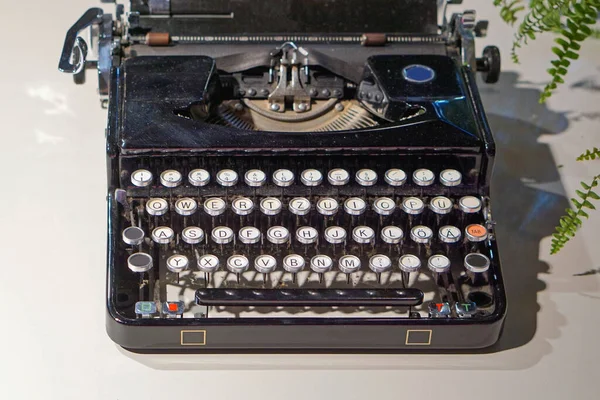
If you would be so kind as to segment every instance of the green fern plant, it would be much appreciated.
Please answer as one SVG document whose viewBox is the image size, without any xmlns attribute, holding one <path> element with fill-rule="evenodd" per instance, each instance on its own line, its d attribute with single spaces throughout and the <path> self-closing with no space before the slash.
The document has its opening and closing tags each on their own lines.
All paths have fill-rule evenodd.
<svg viewBox="0 0 600 400">
<path fill-rule="evenodd" d="M 571 238 L 575 236 L 577 230 L 582 226 L 582 222 L 581 218 L 589 218 L 589 214 L 585 210 L 594 210 L 596 209 L 591 200 L 600 200 L 600 196 L 593 189 L 598 186 L 600 179 L 600 175 L 596 175 L 590 183 L 580 182 L 584 191 L 576 190 L 576 193 L 579 199 L 572 198 L 571 201 L 575 209 L 566 208 L 566 215 L 560 218 L 559 224 L 555 229 L 551 244 L 551 254 L 555 254 L 560 251 Z"/>
<path fill-rule="evenodd" d="M 539 102 L 544 102 L 560 84 L 564 83 L 564 79 L 572 60 L 578 59 L 582 42 L 588 38 L 598 36 L 598 30 L 593 28 L 600 11 L 600 0 L 529 0 L 529 8 L 518 27 L 514 39 L 511 54 L 512 58 L 515 63 L 519 62 L 517 51 L 540 34 L 546 32 L 556 32 L 559 36 L 553 41 L 557 44 L 551 48 L 556 57 L 551 63 L 552 67 L 547 70 L 551 79 L 542 92 Z M 500 8 L 500 15 L 507 23 L 514 25 L 519 19 L 518 14 L 527 10 L 525 0 L 494 0 L 494 4 Z"/>
<path fill-rule="evenodd" d="M 551 48 L 556 58 L 550 62 L 553 66 L 547 70 L 550 76 L 551 80 L 544 88 L 540 97 L 540 102 L 545 102 L 559 85 L 564 83 L 564 79 L 572 60 L 578 60 L 581 43 L 590 37 L 600 38 L 600 29 L 593 28 L 600 13 L 600 0 L 494 0 L 494 5 L 500 8 L 500 14 L 503 20 L 512 26 L 518 22 L 520 12 L 525 14 L 516 31 L 511 52 L 512 59 L 515 63 L 519 62 L 517 51 L 531 40 L 535 40 L 540 33 L 552 32 L 559 35 L 553 41 L 557 44 Z M 589 218 L 588 210 L 595 210 L 594 201 L 600 200 L 600 196 L 594 191 L 600 182 L 600 175 L 595 175 L 590 182 L 580 182 L 582 190 L 576 190 L 577 198 L 570 199 L 574 209 L 566 209 L 566 215 L 561 217 L 553 235 L 551 246 L 551 254 L 555 254 L 562 249 L 569 240 L 574 237 L 577 231 L 582 225 L 582 218 Z M 596 147 L 587 150 L 577 158 L 578 162 L 600 159 L 600 150 Z"/>
</svg>

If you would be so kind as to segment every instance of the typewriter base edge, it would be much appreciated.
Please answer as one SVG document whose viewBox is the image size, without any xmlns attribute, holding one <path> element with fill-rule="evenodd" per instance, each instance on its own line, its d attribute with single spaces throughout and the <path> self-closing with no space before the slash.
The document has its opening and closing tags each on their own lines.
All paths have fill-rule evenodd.
<svg viewBox="0 0 600 400">
<path fill-rule="evenodd" d="M 440 323 L 402 324 L 305 325 L 233 325 L 203 326 L 199 325 L 133 326 L 115 320 L 109 309 L 106 326 L 108 335 L 117 344 L 129 351 L 137 353 L 284 353 L 305 352 L 320 353 L 416 352 L 442 351 L 474 351 L 491 347 L 499 340 L 502 331 L 505 315 L 504 310 L 485 323 L 468 324 L 464 323 L 452 324 L 443 319 Z"/>
</svg>

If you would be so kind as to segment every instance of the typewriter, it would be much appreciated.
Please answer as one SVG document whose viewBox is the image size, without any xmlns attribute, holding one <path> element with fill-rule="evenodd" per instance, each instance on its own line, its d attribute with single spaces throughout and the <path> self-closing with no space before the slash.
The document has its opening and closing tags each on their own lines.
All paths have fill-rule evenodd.
<svg viewBox="0 0 600 400">
<path fill-rule="evenodd" d="M 96 69 L 102 103 L 108 110 L 106 137 L 108 168 L 107 331 L 112 340 L 130 351 L 189 352 L 292 351 L 337 352 L 477 349 L 497 342 L 507 308 L 489 193 L 495 146 L 476 87 L 475 74 L 480 72 L 487 83 L 498 81 L 501 55 L 495 46 L 486 47 L 478 58 L 475 48 L 476 37 L 484 35 L 488 25 L 471 10 L 449 14 L 445 5 L 433 0 L 264 0 L 133 0 L 125 6 L 115 3 L 113 15 L 92 7 L 68 30 L 58 69 L 73 74 L 77 83 L 84 82 L 86 69 Z"/>
</svg>

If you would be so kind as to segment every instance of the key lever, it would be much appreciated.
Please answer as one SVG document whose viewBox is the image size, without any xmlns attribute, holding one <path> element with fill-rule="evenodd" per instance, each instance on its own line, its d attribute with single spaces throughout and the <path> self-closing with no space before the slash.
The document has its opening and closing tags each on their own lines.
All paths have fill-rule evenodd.
<svg viewBox="0 0 600 400">
<path fill-rule="evenodd" d="M 78 36 L 79 32 L 87 28 L 92 25 L 101 23 L 104 14 L 102 8 L 89 8 L 68 31 L 66 35 L 65 40 L 58 67 L 59 71 L 67 73 L 78 74 L 85 68 L 87 52 L 87 44 L 82 38 Z"/>
</svg>

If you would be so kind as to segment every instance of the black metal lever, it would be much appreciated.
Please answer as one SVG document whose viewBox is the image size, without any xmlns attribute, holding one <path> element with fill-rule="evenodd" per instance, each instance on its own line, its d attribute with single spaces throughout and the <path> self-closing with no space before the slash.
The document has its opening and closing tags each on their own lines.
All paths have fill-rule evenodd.
<svg viewBox="0 0 600 400">
<path fill-rule="evenodd" d="M 58 68 L 61 72 L 77 74 L 83 70 L 85 66 L 87 51 L 87 45 L 83 39 L 78 36 L 79 32 L 91 25 L 101 23 L 104 14 L 102 8 L 89 8 L 68 31 L 66 35 L 65 40 L 59 62 Z"/>
<path fill-rule="evenodd" d="M 296 306 L 328 307 L 337 306 L 416 306 L 422 304 L 424 295 L 422 291 L 414 288 L 400 289 L 291 289 L 287 290 L 279 289 L 224 289 L 209 288 L 196 290 L 196 304 L 207 306 Z"/>
</svg>

